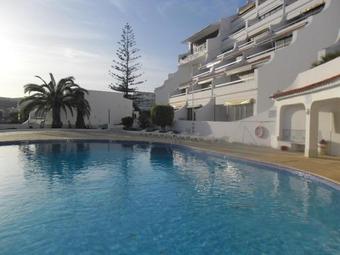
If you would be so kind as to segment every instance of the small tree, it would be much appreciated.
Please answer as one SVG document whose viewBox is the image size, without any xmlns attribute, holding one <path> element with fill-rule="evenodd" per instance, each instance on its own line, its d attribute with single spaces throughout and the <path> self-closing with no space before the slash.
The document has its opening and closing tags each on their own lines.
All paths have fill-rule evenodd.
<svg viewBox="0 0 340 255">
<path fill-rule="evenodd" d="M 162 130 L 164 130 L 166 126 L 171 126 L 173 122 L 174 116 L 174 110 L 171 106 L 167 105 L 155 105 L 151 110 L 151 118 L 152 122 L 156 125 L 161 126 Z"/>
<path fill-rule="evenodd" d="M 73 90 L 74 100 L 73 104 L 76 109 L 77 114 L 75 126 L 76 126 L 76 128 L 82 129 L 86 127 L 84 117 L 90 118 L 91 109 L 90 105 L 88 101 L 85 97 L 85 93 L 86 94 L 90 93 L 86 90 L 82 88 L 77 88 Z"/>
<path fill-rule="evenodd" d="M 323 64 L 332 60 L 340 56 L 340 51 L 336 51 L 338 52 L 329 53 L 324 56 L 322 56 L 320 60 L 313 63 L 312 66 L 313 67 L 315 67 L 319 65 Z"/>
<path fill-rule="evenodd" d="M 122 123 L 124 127 L 124 129 L 130 129 L 132 127 L 134 119 L 133 121 L 133 118 L 130 116 L 126 116 L 128 117 L 123 117 L 121 120 Z"/>
<path fill-rule="evenodd" d="M 143 129 L 150 127 L 150 111 L 141 111 L 139 117 L 138 122 L 139 120 L 139 126 Z"/>
<path fill-rule="evenodd" d="M 54 76 L 50 72 L 50 77 L 51 81 L 48 83 L 43 79 L 39 76 L 35 76 L 44 83 L 40 85 L 36 84 L 28 84 L 24 86 L 24 93 L 28 93 L 29 95 L 20 100 L 20 105 L 22 114 L 26 115 L 35 110 L 39 114 L 46 113 L 52 111 L 52 128 L 61 128 L 63 124 L 61 120 L 61 113 L 62 109 L 66 114 L 68 108 L 73 116 L 74 98 L 73 90 L 81 87 L 75 83 L 73 77 L 67 77 L 62 79 L 58 82 L 55 81 Z"/>
<path fill-rule="evenodd" d="M 116 91 L 124 92 L 124 97 L 132 99 L 133 98 L 133 94 L 136 90 L 136 86 L 145 82 L 138 79 L 143 75 L 139 72 L 141 68 L 141 64 L 137 60 L 142 56 L 138 55 L 139 50 L 136 46 L 135 36 L 132 27 L 127 23 L 122 30 L 121 39 L 118 43 L 118 48 L 116 52 L 116 59 L 113 60 L 113 64 L 109 73 L 114 78 L 115 82 L 110 85 L 110 88 Z"/>
</svg>

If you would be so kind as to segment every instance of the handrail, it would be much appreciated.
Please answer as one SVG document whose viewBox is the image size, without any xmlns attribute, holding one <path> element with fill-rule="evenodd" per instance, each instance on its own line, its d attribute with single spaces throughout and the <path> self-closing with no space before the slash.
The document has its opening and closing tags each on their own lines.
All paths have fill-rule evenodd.
<svg viewBox="0 0 340 255">
<path fill-rule="evenodd" d="M 240 48 L 247 46 L 255 42 L 254 40 L 251 40 L 238 46 Z"/>
<path fill-rule="evenodd" d="M 216 70 L 219 70 L 226 67 L 233 65 L 242 61 L 242 58 L 239 59 L 235 61 L 221 66 L 216 68 Z"/>
<path fill-rule="evenodd" d="M 285 24 L 275 29 L 274 28 L 274 32 L 279 32 L 284 29 L 291 26 L 296 24 L 302 21 L 305 21 L 306 23 L 309 21 L 305 20 L 309 17 L 302 17 L 290 23 Z"/>
<path fill-rule="evenodd" d="M 250 80 L 254 80 L 254 77 L 250 77 L 252 78 L 247 78 L 233 81 L 229 82 L 216 85 L 215 84 L 215 88 L 227 86 L 235 84 L 244 82 Z"/>
<path fill-rule="evenodd" d="M 274 50 L 278 48 L 277 47 L 273 47 L 269 49 L 261 52 L 256 53 L 246 57 L 246 59 L 249 59 L 254 57 L 259 56 L 263 54 L 268 53 L 274 51 L 276 51 Z"/>
<path fill-rule="evenodd" d="M 213 87 L 209 86 L 209 87 L 201 89 L 195 90 L 188 91 L 190 92 L 187 94 L 192 94 L 198 92 L 207 91 L 205 90 L 209 90 Z"/>
<path fill-rule="evenodd" d="M 181 94 L 176 94 L 170 95 L 170 98 L 172 98 L 186 95 L 186 93 L 179 93 Z"/>
</svg>

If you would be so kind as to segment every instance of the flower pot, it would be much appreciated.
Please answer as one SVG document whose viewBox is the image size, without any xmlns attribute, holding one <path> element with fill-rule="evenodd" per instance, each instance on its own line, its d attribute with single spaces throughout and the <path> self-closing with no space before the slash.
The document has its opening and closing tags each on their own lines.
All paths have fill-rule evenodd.
<svg viewBox="0 0 340 255">
<path fill-rule="evenodd" d="M 321 155 L 327 155 L 328 148 L 328 144 L 322 143 L 318 143 L 318 154 Z"/>
</svg>

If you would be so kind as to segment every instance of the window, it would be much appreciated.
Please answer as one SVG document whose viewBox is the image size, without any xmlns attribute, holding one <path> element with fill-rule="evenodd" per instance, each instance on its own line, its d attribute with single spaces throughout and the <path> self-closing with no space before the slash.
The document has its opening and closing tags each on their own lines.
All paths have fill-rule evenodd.
<svg viewBox="0 0 340 255">
<path fill-rule="evenodd" d="M 288 46 L 291 43 L 292 39 L 292 35 L 285 37 L 276 41 L 275 43 L 275 47 L 276 49 Z"/>
<path fill-rule="evenodd" d="M 253 116 L 254 103 L 251 102 L 251 103 L 236 105 L 230 105 L 226 106 L 227 121 L 236 121 L 249 117 Z"/>
<path fill-rule="evenodd" d="M 187 111 L 187 120 L 191 120 L 195 121 L 196 120 L 196 116 L 194 111 L 193 108 L 188 108 Z"/>
<path fill-rule="evenodd" d="M 208 88 L 211 86 L 211 82 L 206 82 L 208 83 L 199 84 L 195 86 L 194 90 L 199 90 L 203 89 Z"/>
<path fill-rule="evenodd" d="M 259 17 L 260 20 L 264 19 L 270 16 L 281 9 L 282 9 L 282 5 L 279 6 L 264 14 L 260 16 Z"/>
<path fill-rule="evenodd" d="M 233 30 L 232 30 L 231 34 L 234 34 L 244 29 L 245 29 L 245 24 L 242 24 L 242 25 L 238 27 Z"/>
</svg>

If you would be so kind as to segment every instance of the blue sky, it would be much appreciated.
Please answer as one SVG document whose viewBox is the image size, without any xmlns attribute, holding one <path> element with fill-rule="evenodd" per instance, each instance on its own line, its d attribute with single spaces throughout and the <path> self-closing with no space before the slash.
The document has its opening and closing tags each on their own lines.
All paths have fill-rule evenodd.
<svg viewBox="0 0 340 255">
<path fill-rule="evenodd" d="M 244 0 L 77 0 L 1 0 L 0 20 L 0 96 L 23 96 L 23 85 L 29 82 L 36 82 L 34 75 L 39 75 L 47 78 L 49 72 L 53 72 L 58 79 L 66 76 L 73 75 L 79 84 L 88 89 L 107 90 L 111 79 L 108 72 L 120 35 L 122 27 L 127 21 L 133 26 L 138 46 L 141 50 L 144 78 L 148 81 L 139 89 L 150 91 L 162 84 L 169 72 L 175 72 L 177 65 L 177 55 L 186 51 L 186 45 L 180 44 L 182 40 L 207 25 L 233 13 Z"/>
</svg>

